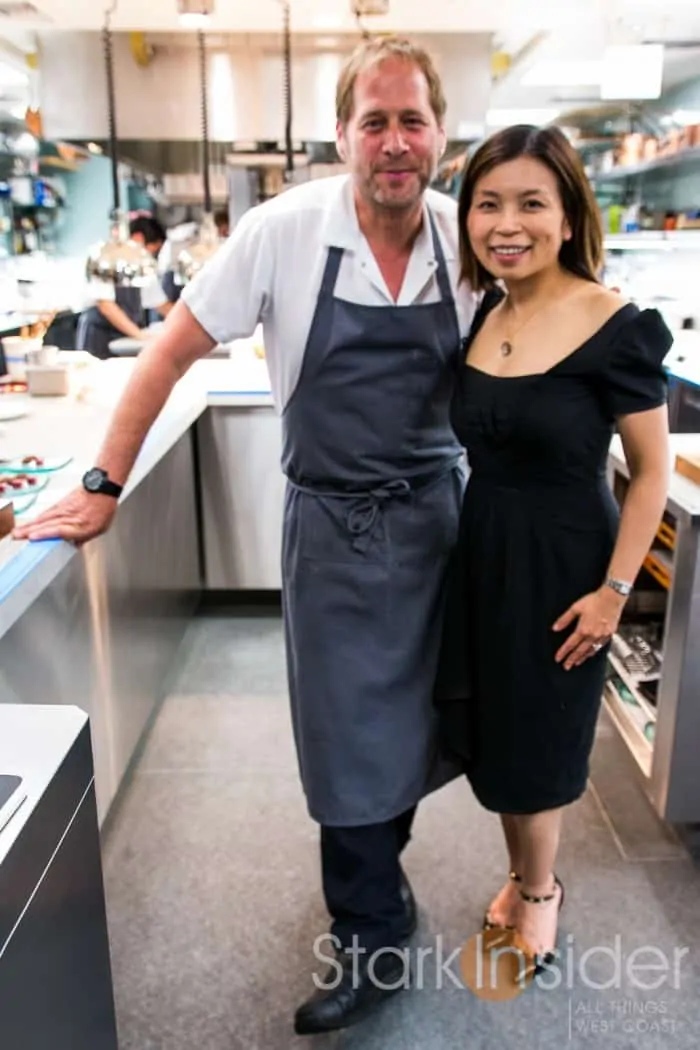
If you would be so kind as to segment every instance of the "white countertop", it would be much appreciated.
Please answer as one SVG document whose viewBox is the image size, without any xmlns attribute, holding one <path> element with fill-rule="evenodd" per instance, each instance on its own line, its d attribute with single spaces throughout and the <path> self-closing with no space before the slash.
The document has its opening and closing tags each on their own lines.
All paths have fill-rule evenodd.
<svg viewBox="0 0 700 1050">
<path fill-rule="evenodd" d="M 74 392 L 66 398 L 34 398 L 23 395 L 2 395 L 1 405 L 10 401 L 27 407 L 28 415 L 9 422 L 0 422 L 0 446 L 3 458 L 21 458 L 30 454 L 45 457 L 74 457 L 69 465 L 51 475 L 49 483 L 38 495 L 36 501 L 19 520 L 30 520 L 78 486 L 83 473 L 93 465 L 106 433 L 111 414 L 135 366 L 134 358 L 102 361 L 81 354 L 85 366 L 74 368 Z M 253 339 L 235 342 L 230 359 L 198 361 L 178 383 L 147 437 L 121 499 L 126 499 L 208 406 L 273 407 L 266 364 L 253 353 Z M 30 544 L 7 538 L 0 541 L 0 638 L 77 552 L 73 546 L 57 539 Z M 75 359 L 75 354 L 67 354 L 65 359 Z"/>
<path fill-rule="evenodd" d="M 674 471 L 676 456 L 685 452 L 691 452 L 700 453 L 700 434 L 670 434 L 670 461 L 671 475 L 668 496 L 669 500 L 675 507 L 676 512 L 681 512 L 693 517 L 700 517 L 700 486 Z M 610 449 L 610 456 L 616 467 L 629 477 L 620 435 L 614 435 Z"/>
<path fill-rule="evenodd" d="M 22 782 L 3 816 L 9 816 L 17 800 L 24 797 L 22 804 L 0 832 L 0 864 L 4 860 L 80 732 L 86 724 L 88 716 L 76 706 L 19 704 L 0 704 L 0 773 L 21 776 Z"/>
</svg>

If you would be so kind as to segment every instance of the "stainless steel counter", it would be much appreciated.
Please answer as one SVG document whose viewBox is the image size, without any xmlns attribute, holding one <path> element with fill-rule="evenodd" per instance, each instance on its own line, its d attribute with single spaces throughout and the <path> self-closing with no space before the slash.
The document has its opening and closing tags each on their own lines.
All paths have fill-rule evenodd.
<svg viewBox="0 0 700 1050">
<path fill-rule="evenodd" d="M 75 707 L 0 705 L 0 771 L 16 774 L 21 781 L 15 795 L 21 803 L 0 827 L 0 1046 L 9 1050 L 118 1050 L 89 728 L 86 715 Z"/>
<path fill-rule="evenodd" d="M 111 805 L 136 747 L 166 688 L 168 671 L 199 598 L 200 587 L 191 432 L 187 431 L 122 505 L 111 533 L 74 553 L 0 640 L 0 703 L 77 705 L 90 716 L 96 775 L 98 811 L 101 822 Z"/>
</svg>

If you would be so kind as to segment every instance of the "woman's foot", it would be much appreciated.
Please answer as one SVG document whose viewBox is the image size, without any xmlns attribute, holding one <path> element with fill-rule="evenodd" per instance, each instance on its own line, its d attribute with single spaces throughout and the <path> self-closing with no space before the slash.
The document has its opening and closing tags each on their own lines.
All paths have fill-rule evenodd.
<svg viewBox="0 0 700 1050">
<path fill-rule="evenodd" d="M 497 928 L 514 929 L 516 920 L 519 903 L 521 899 L 518 886 L 521 881 L 520 876 L 512 870 L 509 874 L 509 880 L 502 888 L 490 904 L 484 917 L 483 927 L 485 930 Z"/>
<path fill-rule="evenodd" d="M 521 887 L 515 914 L 516 943 L 528 958 L 528 963 L 535 966 L 535 973 L 552 960 L 556 944 L 559 912 L 563 903 L 564 887 L 555 874 L 550 886 L 545 888 L 543 893 L 541 887 Z M 541 892 L 531 892 L 532 888 Z"/>
</svg>

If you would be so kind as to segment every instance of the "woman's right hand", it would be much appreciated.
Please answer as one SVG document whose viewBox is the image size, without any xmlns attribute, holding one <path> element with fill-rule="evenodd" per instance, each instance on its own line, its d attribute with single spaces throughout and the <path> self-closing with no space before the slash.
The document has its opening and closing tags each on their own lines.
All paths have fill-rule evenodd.
<svg viewBox="0 0 700 1050">
<path fill-rule="evenodd" d="M 33 520 L 16 527 L 13 533 L 14 539 L 34 541 L 55 538 L 60 538 L 79 546 L 107 531 L 116 513 L 118 503 L 114 497 L 86 492 L 84 488 L 79 487 Z"/>
</svg>

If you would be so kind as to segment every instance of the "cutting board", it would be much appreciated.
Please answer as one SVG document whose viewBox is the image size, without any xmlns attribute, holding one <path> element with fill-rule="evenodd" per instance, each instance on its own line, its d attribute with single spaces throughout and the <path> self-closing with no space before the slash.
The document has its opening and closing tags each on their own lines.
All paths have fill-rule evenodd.
<svg viewBox="0 0 700 1050">
<path fill-rule="evenodd" d="M 696 453 L 691 453 L 677 454 L 675 462 L 675 471 L 685 477 L 692 481 L 696 484 L 700 485 L 700 450 Z"/>
</svg>

